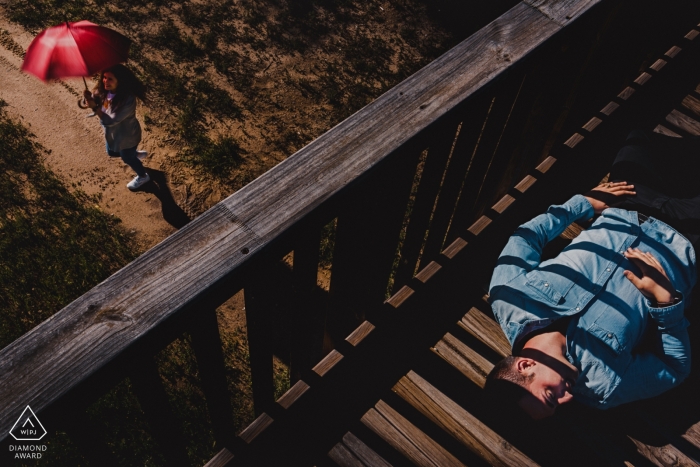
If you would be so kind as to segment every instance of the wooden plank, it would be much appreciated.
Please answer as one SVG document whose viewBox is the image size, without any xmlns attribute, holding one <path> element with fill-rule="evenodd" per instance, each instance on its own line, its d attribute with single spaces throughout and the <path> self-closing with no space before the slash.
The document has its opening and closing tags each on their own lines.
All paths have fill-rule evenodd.
<svg viewBox="0 0 700 467">
<path fill-rule="evenodd" d="M 602 121 L 600 118 L 596 117 L 592 117 L 582 128 L 587 131 L 590 132 L 594 130 Z"/>
<path fill-rule="evenodd" d="M 464 465 L 431 438 L 426 435 L 383 401 L 381 400 L 376 404 L 375 409 L 371 409 L 360 420 L 373 431 L 417 466 L 422 467 L 456 467 Z"/>
<path fill-rule="evenodd" d="M 434 346 L 432 350 L 473 382 L 482 388 L 485 386 L 486 377 L 494 365 L 454 336 L 448 333 Z"/>
<path fill-rule="evenodd" d="M 432 261 L 424 268 L 416 274 L 415 278 L 421 282 L 425 283 L 435 274 L 442 268 L 438 262 Z"/>
<path fill-rule="evenodd" d="M 243 265 L 261 248 L 276 239 L 307 214 L 328 200 L 427 127 L 525 57 L 561 29 L 560 25 L 539 11 L 520 3 L 363 109 L 181 229 L 132 263 L 0 352 L 0 374 L 15 384 L 0 386 L 0 400 L 9 401 L 0 408 L 0 436 L 6 437 L 12 423 L 10 415 L 28 403 L 38 415 L 74 387 L 84 381 L 170 317 L 193 308 L 206 292 L 225 277 L 240 278 Z M 591 3 L 581 0 L 581 8 L 588 8 Z"/>
<path fill-rule="evenodd" d="M 684 37 L 685 38 L 692 41 L 693 40 L 700 34 L 697 30 L 691 30 L 691 31 L 687 33 Z"/>
<path fill-rule="evenodd" d="M 453 258 L 463 249 L 468 245 L 467 241 L 461 238 L 457 238 L 444 250 L 443 250 L 442 254 L 449 259 Z"/>
<path fill-rule="evenodd" d="M 639 85 L 643 85 L 651 79 L 652 75 L 646 72 L 642 72 L 633 82 Z"/>
<path fill-rule="evenodd" d="M 502 214 L 516 199 L 506 193 L 498 202 L 492 206 L 493 210 L 500 214 Z"/>
<path fill-rule="evenodd" d="M 354 435 L 350 431 L 343 436 L 343 444 L 359 459 L 366 465 L 370 467 L 392 467 L 390 463 L 385 460 Z"/>
<path fill-rule="evenodd" d="M 700 136 L 700 122 L 691 118 L 675 109 L 666 116 L 666 121 L 672 125 L 692 135 L 696 136 Z"/>
<path fill-rule="evenodd" d="M 666 51 L 664 55 L 670 58 L 672 58 L 676 56 L 682 49 L 680 47 L 676 46 L 672 46 L 668 51 Z"/>
<path fill-rule="evenodd" d="M 313 367 L 313 371 L 322 377 L 329 371 L 339 362 L 340 362 L 344 356 L 335 350 L 331 350 L 318 364 Z"/>
<path fill-rule="evenodd" d="M 266 413 L 262 413 L 249 425 L 238 435 L 245 443 L 250 444 L 253 440 L 267 429 L 272 424 L 274 420 Z"/>
<path fill-rule="evenodd" d="M 367 467 L 367 465 L 361 461 L 342 443 L 338 443 L 329 451 L 328 456 L 330 458 L 340 467 Z"/>
<path fill-rule="evenodd" d="M 523 2 L 539 10 L 548 17 L 560 24 L 565 25 L 577 19 L 591 7 L 600 2 L 600 0 L 577 1 L 573 0 L 566 0 L 562 1 L 556 0 L 524 0 Z"/>
<path fill-rule="evenodd" d="M 415 372 L 411 371 L 392 389 L 401 397 L 452 436 L 476 453 L 491 465 L 507 467 L 516 466 L 536 466 L 537 464 L 526 456 L 516 448 L 429 383 Z"/>
<path fill-rule="evenodd" d="M 464 329 L 489 347 L 503 357 L 511 355 L 511 347 L 503 332 L 498 324 L 479 310 L 473 306 L 464 316 L 458 324 Z"/>
<path fill-rule="evenodd" d="M 650 70 L 651 69 L 658 72 L 659 71 L 665 66 L 668 62 L 662 59 L 658 59 L 650 66 Z"/>
<path fill-rule="evenodd" d="M 566 140 L 564 144 L 569 147 L 573 148 L 584 139 L 584 136 L 578 133 L 574 133 L 570 138 Z"/>
<path fill-rule="evenodd" d="M 547 158 L 539 164 L 536 168 L 536 170 L 543 174 L 545 173 L 556 163 L 557 159 L 552 156 L 547 156 Z"/>
<path fill-rule="evenodd" d="M 311 387 L 302 380 L 299 380 L 277 400 L 277 403 L 285 409 L 289 409 L 293 403 L 297 401 L 297 400 Z"/>
<path fill-rule="evenodd" d="M 360 342 L 375 329 L 375 326 L 371 323 L 365 320 L 361 325 L 356 328 L 345 340 L 352 345 L 355 346 L 359 345 Z"/>
<path fill-rule="evenodd" d="M 478 235 L 493 221 L 485 215 L 483 215 L 468 228 L 468 231 L 474 235 Z"/>
<path fill-rule="evenodd" d="M 629 86 L 624 89 L 618 95 L 619 98 L 623 100 L 628 100 L 635 91 L 635 89 Z"/>
<path fill-rule="evenodd" d="M 700 99 L 697 98 L 691 95 L 688 95 L 683 99 L 682 104 L 685 108 L 691 111 L 700 117 Z"/>
<path fill-rule="evenodd" d="M 611 115 L 613 112 L 619 108 L 619 104 L 613 101 L 610 101 L 602 110 L 601 108 L 601 113 L 602 113 L 607 116 Z"/>
<path fill-rule="evenodd" d="M 388 299 L 384 302 L 395 308 L 397 308 L 414 293 L 413 289 L 407 286 L 403 286 L 402 288 Z"/>
<path fill-rule="evenodd" d="M 216 454 L 213 458 L 204 465 L 204 467 L 224 467 L 228 466 L 230 462 L 234 459 L 234 456 L 228 449 L 224 448 Z"/>
<path fill-rule="evenodd" d="M 221 339 L 215 309 L 204 309 L 198 313 L 198 318 L 195 323 L 190 329 L 190 334 L 192 338 L 192 344 L 197 362 L 197 367 L 205 397 L 215 439 L 218 446 L 229 446 L 235 437 L 235 432 L 231 399 L 225 373 L 225 365 Z"/>
<path fill-rule="evenodd" d="M 680 138 L 682 136 L 677 133 L 671 130 L 664 126 L 659 124 L 655 127 L 653 131 L 657 133 L 659 133 L 668 136 Z"/>
</svg>

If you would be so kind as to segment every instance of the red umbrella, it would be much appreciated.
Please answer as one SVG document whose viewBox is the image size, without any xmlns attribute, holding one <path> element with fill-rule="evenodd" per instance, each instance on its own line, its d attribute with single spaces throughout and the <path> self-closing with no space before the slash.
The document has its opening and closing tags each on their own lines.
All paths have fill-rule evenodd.
<svg viewBox="0 0 700 467">
<path fill-rule="evenodd" d="M 81 77 L 90 76 L 108 67 L 127 60 L 129 47 L 131 42 L 127 37 L 111 29 L 99 26 L 88 21 L 81 21 L 72 23 L 66 22 L 60 25 L 48 28 L 35 37 L 26 52 L 22 70 L 34 75 L 43 81 L 68 77 Z"/>
</svg>

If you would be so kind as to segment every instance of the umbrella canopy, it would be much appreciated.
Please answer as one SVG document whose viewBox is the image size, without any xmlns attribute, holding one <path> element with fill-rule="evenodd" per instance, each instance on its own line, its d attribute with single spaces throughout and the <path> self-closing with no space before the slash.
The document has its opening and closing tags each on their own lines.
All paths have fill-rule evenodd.
<svg viewBox="0 0 700 467">
<path fill-rule="evenodd" d="M 67 22 L 47 29 L 38 34 L 28 48 L 22 66 L 22 70 L 36 76 L 43 81 L 68 77 L 81 77 L 90 76 L 108 67 L 127 60 L 129 47 L 131 42 L 127 37 L 111 29 L 99 26 L 88 21 L 81 21 L 72 23 Z"/>
</svg>

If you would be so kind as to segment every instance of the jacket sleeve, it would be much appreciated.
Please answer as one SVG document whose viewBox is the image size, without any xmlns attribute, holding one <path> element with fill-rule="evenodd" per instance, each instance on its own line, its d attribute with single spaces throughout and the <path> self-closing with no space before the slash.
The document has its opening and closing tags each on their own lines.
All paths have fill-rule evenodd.
<svg viewBox="0 0 700 467">
<path fill-rule="evenodd" d="M 116 112 L 111 116 L 104 112 L 98 114 L 100 118 L 100 122 L 106 127 L 114 126 L 131 116 L 135 115 L 136 105 L 136 100 L 134 96 L 129 96 L 123 101 L 121 105 L 117 107 Z"/>
<path fill-rule="evenodd" d="M 546 213 L 540 215 L 520 226 L 510 238 L 499 257 L 490 285 L 490 292 L 492 297 L 497 292 L 499 287 L 507 284 L 513 279 L 534 269 L 540 264 L 543 249 L 545 245 L 558 236 L 573 222 L 580 219 L 589 219 L 594 215 L 593 207 L 583 195 L 576 195 L 562 205 L 550 206 Z"/>
<path fill-rule="evenodd" d="M 653 308 L 649 302 L 645 300 L 649 315 L 657 325 L 655 347 L 654 351 L 640 353 L 634 355 L 618 386 L 606 401 L 606 406 L 611 407 L 636 400 L 653 397 L 666 391 L 678 385 L 689 375 L 691 367 L 690 342 L 687 330 L 688 322 L 683 315 L 685 300 L 671 306 L 663 308 Z"/>
</svg>

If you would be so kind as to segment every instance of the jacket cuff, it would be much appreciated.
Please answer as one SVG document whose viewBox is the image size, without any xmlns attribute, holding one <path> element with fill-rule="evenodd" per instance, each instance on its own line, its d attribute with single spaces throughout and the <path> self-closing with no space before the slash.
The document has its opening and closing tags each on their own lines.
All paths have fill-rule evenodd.
<svg viewBox="0 0 700 467">
<path fill-rule="evenodd" d="M 586 220 L 590 219 L 595 215 L 594 210 L 591 204 L 584 195 L 577 194 L 573 196 L 570 200 L 565 203 L 570 209 L 571 212 L 575 214 L 576 218 L 575 220 Z"/>
<path fill-rule="evenodd" d="M 659 307 L 654 303 L 646 298 L 645 301 L 649 309 L 649 314 L 658 324 L 659 328 L 663 329 L 667 329 L 683 321 L 684 321 L 684 299 L 683 294 L 677 291 L 677 296 L 681 298 L 671 305 L 663 307 Z"/>
</svg>

